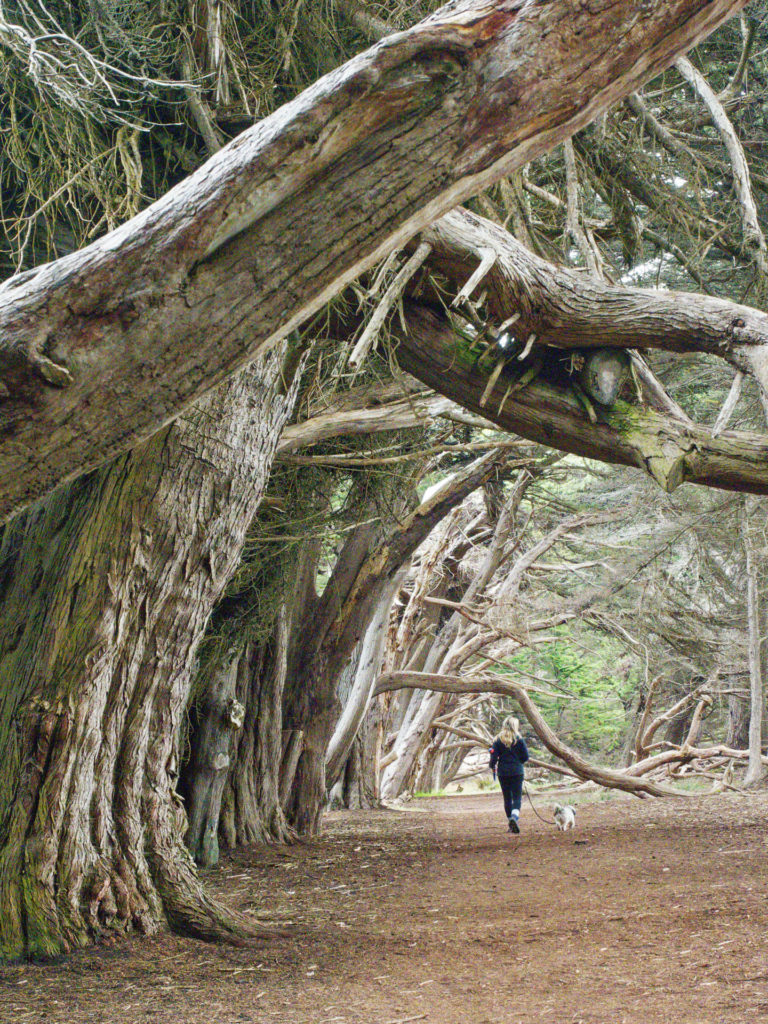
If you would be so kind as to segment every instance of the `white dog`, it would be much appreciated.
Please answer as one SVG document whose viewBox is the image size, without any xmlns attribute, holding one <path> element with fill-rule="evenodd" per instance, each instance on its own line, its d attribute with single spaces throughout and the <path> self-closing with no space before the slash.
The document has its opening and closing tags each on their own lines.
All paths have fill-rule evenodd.
<svg viewBox="0 0 768 1024">
<path fill-rule="evenodd" d="M 575 821 L 576 811 L 574 807 L 556 804 L 554 807 L 554 818 L 559 831 L 565 831 L 575 827 Z"/>
</svg>

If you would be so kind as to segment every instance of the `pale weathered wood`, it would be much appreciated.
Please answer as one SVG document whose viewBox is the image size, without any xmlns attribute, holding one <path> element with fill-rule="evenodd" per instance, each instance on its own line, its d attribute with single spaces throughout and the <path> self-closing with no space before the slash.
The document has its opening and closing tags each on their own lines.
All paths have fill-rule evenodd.
<svg viewBox="0 0 768 1024">
<path fill-rule="evenodd" d="M 493 693 L 514 698 L 519 704 L 532 728 L 550 752 L 565 762 L 580 778 L 592 780 L 605 787 L 657 796 L 676 795 L 675 791 L 652 782 L 623 772 L 592 765 L 576 751 L 564 744 L 543 718 L 525 688 L 505 678 L 497 676 L 464 677 L 438 673 L 401 671 L 384 673 L 380 676 L 374 692 L 378 694 L 402 688 L 420 689 L 451 693 Z"/>
<path fill-rule="evenodd" d="M 761 657 L 760 614 L 758 590 L 757 567 L 758 555 L 751 520 L 756 511 L 756 499 L 747 497 L 744 501 L 741 526 L 746 565 L 748 625 L 748 652 L 750 685 L 749 761 L 744 781 L 745 786 L 759 785 L 764 775 L 761 759 L 762 743 L 762 722 L 764 711 L 762 661 Z"/>
<path fill-rule="evenodd" d="M 153 433 L 208 389 L 302 321 L 362 271 L 460 201 L 552 147 L 655 74 L 743 5 L 744 0 L 619 0 L 586 4 L 579 0 L 459 0 L 408 31 L 390 37 L 322 79 L 290 103 L 219 151 L 198 171 L 134 219 L 83 250 L 7 282 L 0 293 L 0 519 Z"/>
</svg>

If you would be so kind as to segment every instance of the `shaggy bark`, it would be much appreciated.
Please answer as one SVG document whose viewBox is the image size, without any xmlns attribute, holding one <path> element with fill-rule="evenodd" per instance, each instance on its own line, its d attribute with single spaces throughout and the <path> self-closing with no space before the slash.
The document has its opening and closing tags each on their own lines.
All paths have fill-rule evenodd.
<svg viewBox="0 0 768 1024">
<path fill-rule="evenodd" d="M 288 631 L 285 610 L 281 609 L 270 642 L 260 649 L 251 643 L 246 644 L 238 680 L 237 695 L 245 706 L 245 723 L 233 756 L 233 766 L 225 789 L 219 833 L 227 846 L 255 843 L 277 843 L 290 841 L 294 836 L 283 814 L 279 793 L 279 776 L 282 747 L 282 700 L 287 668 Z"/>
<path fill-rule="evenodd" d="M 196 651 L 209 614 L 236 566 L 247 527 L 265 486 L 277 439 L 294 401 L 294 391 L 282 397 L 278 351 L 260 365 L 240 373 L 151 440 L 107 467 L 77 481 L 7 526 L 1 539 L 0 675 L 6 682 L 0 707 L 0 815 L 4 820 L 0 853 L 0 949 L 4 957 L 50 955 L 82 945 L 107 931 L 156 928 L 164 911 L 173 928 L 202 937 L 243 936 L 249 928 L 205 896 L 182 840 L 184 816 L 175 799 L 179 727 L 187 703 Z"/>
<path fill-rule="evenodd" d="M 219 860 L 218 826 L 221 803 L 231 764 L 231 755 L 236 736 L 243 726 L 245 707 L 234 695 L 241 651 L 226 658 L 224 663 L 211 673 L 202 698 L 197 704 L 198 726 L 193 734 L 189 773 L 190 777 L 188 809 L 189 823 L 186 844 L 197 864 L 213 867 Z"/>
<path fill-rule="evenodd" d="M 131 221 L 81 251 L 11 280 L 0 291 L 0 429 L 5 440 L 0 462 L 0 517 L 5 518 L 64 481 L 96 466 L 160 428 L 205 391 L 304 320 L 363 270 L 462 200 L 556 145 L 666 66 L 743 5 L 743 0 L 651 0 L 640 9 L 633 0 L 586 5 L 579 0 L 522 3 L 517 0 L 463 0 L 450 4 L 418 26 L 387 39 L 335 71 L 214 155 L 201 169 Z"/>
</svg>

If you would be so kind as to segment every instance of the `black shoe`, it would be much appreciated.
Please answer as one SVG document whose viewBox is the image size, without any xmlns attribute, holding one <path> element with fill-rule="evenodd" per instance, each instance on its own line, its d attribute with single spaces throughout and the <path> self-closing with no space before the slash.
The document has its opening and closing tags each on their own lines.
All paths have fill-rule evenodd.
<svg viewBox="0 0 768 1024">
<path fill-rule="evenodd" d="M 514 834 L 519 834 L 520 832 L 519 824 L 515 818 L 509 818 L 509 831 Z"/>
</svg>

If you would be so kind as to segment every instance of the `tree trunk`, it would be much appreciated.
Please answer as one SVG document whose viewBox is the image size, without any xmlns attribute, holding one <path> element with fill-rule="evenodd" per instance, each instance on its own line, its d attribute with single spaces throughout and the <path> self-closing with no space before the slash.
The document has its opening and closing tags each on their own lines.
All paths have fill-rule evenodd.
<svg viewBox="0 0 768 1024">
<path fill-rule="evenodd" d="M 725 743 L 727 747 L 743 750 L 747 749 L 749 745 L 749 725 L 750 721 L 749 706 L 746 700 L 741 695 L 730 693 L 728 697 L 728 728 Z"/>
<path fill-rule="evenodd" d="M 304 733 L 302 729 L 296 728 L 283 731 L 283 752 L 280 764 L 279 791 L 280 804 L 284 811 L 288 807 L 299 761 L 302 752 Z"/>
<path fill-rule="evenodd" d="M 212 386 L 299 324 L 360 273 L 462 200 L 549 150 L 661 70 L 741 7 L 746 0 L 673 0 L 646 4 L 639 16 L 636 0 L 596 5 L 574 0 L 514 4 L 504 0 L 461 0 L 354 58 L 219 151 L 198 171 L 128 223 L 83 250 L 10 280 L 0 291 L 0 378 L 2 395 L 0 429 L 6 439 L 0 459 L 0 518 L 4 519 L 60 483 L 98 465 L 157 430 Z M 768 317 L 756 315 L 765 338 Z"/>
<path fill-rule="evenodd" d="M 402 573 L 397 573 L 382 591 L 372 618 L 363 638 L 352 685 L 328 746 L 326 758 L 326 774 L 329 785 L 334 784 L 342 767 L 348 760 L 355 738 L 369 706 L 375 682 L 379 672 L 382 652 L 392 602 L 402 580 Z"/>
<path fill-rule="evenodd" d="M 238 697 L 245 705 L 245 725 L 233 758 L 233 766 L 225 790 L 220 833 L 227 846 L 255 843 L 283 843 L 295 838 L 283 814 L 279 791 L 282 744 L 282 700 L 287 664 L 287 630 L 285 609 L 281 609 L 272 638 L 265 650 L 259 650 L 251 643 L 247 643 L 238 681 Z"/>
<path fill-rule="evenodd" d="M 328 691 L 326 680 L 330 677 L 326 676 L 306 677 L 306 684 L 320 699 L 304 730 L 302 748 L 295 772 L 290 796 L 285 808 L 287 819 L 299 835 L 310 836 L 319 832 L 327 792 L 325 766 L 327 746 L 338 714 L 338 709 L 332 696 L 323 700 Z"/>
<path fill-rule="evenodd" d="M 236 736 L 243 726 L 245 707 L 235 696 L 236 682 L 241 655 L 239 651 L 233 655 L 230 651 L 224 662 L 213 669 L 201 700 L 197 704 L 198 725 L 193 734 L 189 769 L 188 800 L 189 826 L 186 839 L 187 846 L 196 862 L 204 866 L 216 866 L 219 858 L 218 828 L 221 803 L 231 764 L 231 755 Z"/>
<path fill-rule="evenodd" d="M 764 774 L 761 758 L 762 742 L 763 686 L 760 647 L 760 619 L 755 544 L 751 531 L 750 519 L 755 505 L 755 499 L 745 498 L 742 520 L 742 533 L 746 562 L 748 630 L 748 654 L 750 678 L 749 760 L 744 782 L 744 786 L 758 786 L 762 780 Z"/>
<path fill-rule="evenodd" d="M 294 392 L 282 397 L 278 351 L 257 367 L 243 371 L 158 435 L 110 465 L 64 488 L 5 528 L 0 555 L 0 677 L 9 682 L 0 709 L 0 813 L 4 818 L 0 856 L 0 941 L 3 957 L 51 955 L 86 943 L 109 930 L 154 930 L 164 911 L 173 928 L 203 937 L 243 935 L 245 926 L 205 897 L 182 839 L 184 816 L 175 800 L 179 727 L 186 706 L 197 648 L 211 610 L 237 565 L 246 529 L 261 498 L 279 434 L 293 404 Z"/>
<path fill-rule="evenodd" d="M 300 834 L 313 834 L 318 829 L 326 793 L 325 763 L 328 746 L 340 713 L 337 690 L 339 675 L 376 611 L 378 595 L 387 588 L 417 547 L 444 516 L 507 461 L 506 456 L 493 451 L 470 463 L 422 503 L 370 551 L 366 532 L 361 530 L 359 537 L 351 534 L 344 547 L 350 549 L 350 559 L 340 556 L 320 603 L 314 611 L 314 627 L 310 634 L 302 632 L 296 658 L 289 671 L 294 686 L 300 686 L 304 708 L 294 701 L 294 712 L 303 715 L 303 723 L 292 720 L 289 725 L 304 725 L 303 746 L 287 811 L 288 819 Z M 365 538 L 367 542 L 361 547 L 359 541 Z"/>
</svg>

